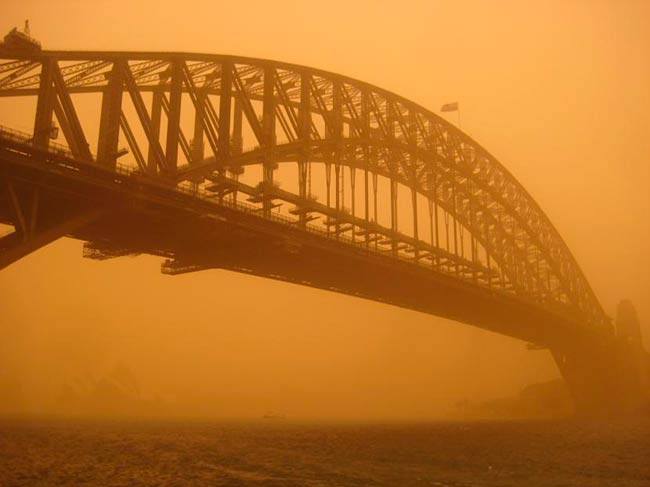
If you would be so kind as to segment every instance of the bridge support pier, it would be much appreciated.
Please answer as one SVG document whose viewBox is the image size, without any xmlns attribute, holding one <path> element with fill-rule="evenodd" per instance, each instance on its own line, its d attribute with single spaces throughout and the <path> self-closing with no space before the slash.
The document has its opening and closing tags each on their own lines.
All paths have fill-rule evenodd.
<svg viewBox="0 0 650 487">
<path fill-rule="evenodd" d="M 629 414 L 637 413 L 646 408 L 650 408 L 650 354 L 645 351 L 641 340 L 640 327 L 633 306 L 624 300 L 619 306 L 616 328 L 616 335 L 601 341 L 587 341 L 564 348 L 553 350 L 553 356 L 572 394 L 577 414 L 594 416 Z"/>
</svg>

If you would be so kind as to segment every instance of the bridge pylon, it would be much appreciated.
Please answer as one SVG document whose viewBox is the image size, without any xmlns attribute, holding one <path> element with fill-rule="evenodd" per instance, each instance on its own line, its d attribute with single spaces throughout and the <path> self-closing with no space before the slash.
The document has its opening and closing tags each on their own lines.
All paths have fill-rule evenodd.
<svg viewBox="0 0 650 487">
<path fill-rule="evenodd" d="M 572 394 L 577 414 L 591 416 L 603 416 L 638 413 L 650 407 L 650 355 L 643 346 L 639 322 L 633 305 L 625 299 L 618 305 L 616 324 L 616 335 L 613 340 L 596 339 L 582 340 L 553 350 L 553 356 Z"/>
</svg>

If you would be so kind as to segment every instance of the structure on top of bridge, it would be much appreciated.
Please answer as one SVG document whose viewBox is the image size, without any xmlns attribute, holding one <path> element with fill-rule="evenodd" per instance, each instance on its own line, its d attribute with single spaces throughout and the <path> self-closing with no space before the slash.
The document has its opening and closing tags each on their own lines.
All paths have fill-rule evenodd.
<svg viewBox="0 0 650 487">
<path fill-rule="evenodd" d="M 645 380 L 646 355 L 635 355 L 635 366 L 620 364 L 628 348 L 618 336 L 570 251 L 545 214 L 516 179 L 478 143 L 434 113 L 398 95 L 357 80 L 316 69 L 279 62 L 234 56 L 176 53 L 43 51 L 24 40 L 0 47 L 0 100 L 33 121 L 30 133 L 0 129 L 0 180 L 5 197 L 0 203 L 0 221 L 14 225 L 16 231 L 0 240 L 0 269 L 64 234 L 86 241 L 83 256 L 98 259 L 141 253 L 164 256 L 163 272 L 174 274 L 210 268 L 224 268 L 351 294 L 454 319 L 550 347 L 582 410 L 634 408 L 639 402 L 638 382 Z M 61 132 L 66 145 L 54 142 Z"/>
</svg>

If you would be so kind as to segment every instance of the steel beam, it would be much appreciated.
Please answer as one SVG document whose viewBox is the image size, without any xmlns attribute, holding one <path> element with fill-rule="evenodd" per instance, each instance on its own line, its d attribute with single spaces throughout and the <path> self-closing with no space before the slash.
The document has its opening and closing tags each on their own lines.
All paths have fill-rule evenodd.
<svg viewBox="0 0 650 487">
<path fill-rule="evenodd" d="M 62 126 L 66 139 L 74 154 L 79 159 L 92 162 L 93 158 L 88 143 L 65 82 L 57 63 L 53 63 L 51 66 L 52 79 L 58 99 L 54 107 L 57 113 L 57 116 Z"/>
<path fill-rule="evenodd" d="M 162 83 L 152 92 L 151 117 L 151 130 L 153 137 L 157 140 L 159 140 L 160 136 L 162 113 L 162 107 L 164 94 L 164 87 Z M 159 160 L 154 145 L 149 144 L 148 148 L 147 163 L 147 173 L 153 176 L 158 172 Z"/>
<path fill-rule="evenodd" d="M 182 80 L 181 61 L 176 60 L 171 63 L 170 92 L 169 108 L 167 122 L 166 153 L 165 152 L 166 168 L 169 176 L 174 176 L 178 165 L 178 154 L 180 123 L 182 92 Z"/>
<path fill-rule="evenodd" d="M 230 157 L 230 149 L 231 143 L 230 139 L 231 117 L 232 77 L 232 64 L 228 62 L 224 62 L 222 66 L 221 86 L 221 90 L 219 102 L 219 124 L 218 147 L 218 159 L 222 161 L 227 161 Z"/>
<path fill-rule="evenodd" d="M 153 159 L 157 167 L 165 171 L 167 171 L 166 158 L 155 130 L 150 117 L 147 111 L 142 97 L 131 72 L 128 62 L 123 60 L 116 63 L 120 70 L 129 94 L 132 101 L 142 127 L 149 143 L 150 150 L 153 154 Z"/>
<path fill-rule="evenodd" d="M 48 149 L 52 126 L 52 119 L 54 107 L 55 95 L 53 88 L 52 74 L 53 66 L 56 61 L 50 58 L 46 58 L 42 62 L 38 92 L 37 104 L 33 134 L 33 142 L 35 146 L 44 149 Z"/>
<path fill-rule="evenodd" d="M 115 167 L 117 158 L 120 128 L 120 122 L 123 87 L 123 83 L 119 69 L 114 65 L 109 75 L 109 81 L 103 93 L 100 120 L 97 156 L 98 163 L 111 167 Z"/>
<path fill-rule="evenodd" d="M 273 157 L 272 149 L 275 145 L 276 140 L 275 127 L 275 122 L 276 116 L 275 111 L 276 103 L 274 90 L 276 73 L 274 67 L 264 67 L 264 85 L 262 125 L 263 139 L 263 144 L 266 149 L 263 165 L 263 182 L 266 189 L 273 186 L 273 174 L 275 167 L 275 161 Z M 264 204 L 264 213 L 267 217 L 271 210 L 272 202 L 265 199 Z"/>
</svg>

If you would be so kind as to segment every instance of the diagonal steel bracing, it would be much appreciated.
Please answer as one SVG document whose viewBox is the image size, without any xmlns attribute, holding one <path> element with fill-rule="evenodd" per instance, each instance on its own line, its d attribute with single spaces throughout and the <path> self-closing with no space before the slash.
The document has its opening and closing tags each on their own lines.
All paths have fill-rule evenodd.
<svg viewBox="0 0 650 487">
<path fill-rule="evenodd" d="M 227 56 L 146 53 L 44 52 L 36 60 L 20 53 L 5 54 L 0 66 L 0 97 L 37 96 L 32 144 L 46 151 L 57 145 L 51 141 L 53 113 L 59 122 L 73 159 L 121 170 L 117 161 L 121 137 L 129 148 L 131 164 L 144 176 L 167 186 L 185 187 L 190 181 L 194 191 L 212 193 L 220 204 L 240 204 L 242 194 L 262 217 L 270 219 L 281 213 L 305 232 L 316 227 L 327 237 L 427 267 L 434 273 L 442 273 L 572 316 L 606 329 L 610 323 L 569 249 L 541 209 L 514 177 L 479 144 L 431 112 L 395 94 L 357 80 L 311 68 L 273 61 Z M 71 100 L 75 93 L 99 93 L 97 157 L 92 156 L 83 125 Z M 285 161 L 295 164 L 295 194 L 279 188 L 276 176 Z M 261 169 L 258 183 L 237 184 L 255 165 Z M 181 126 L 187 117 L 195 122 L 190 141 Z M 124 92 L 133 103 L 134 112 L 123 107 Z M 178 147 L 189 163 L 179 164 Z M 185 95 L 192 103 L 181 103 Z M 319 168 L 315 180 L 312 168 Z"/>
</svg>

